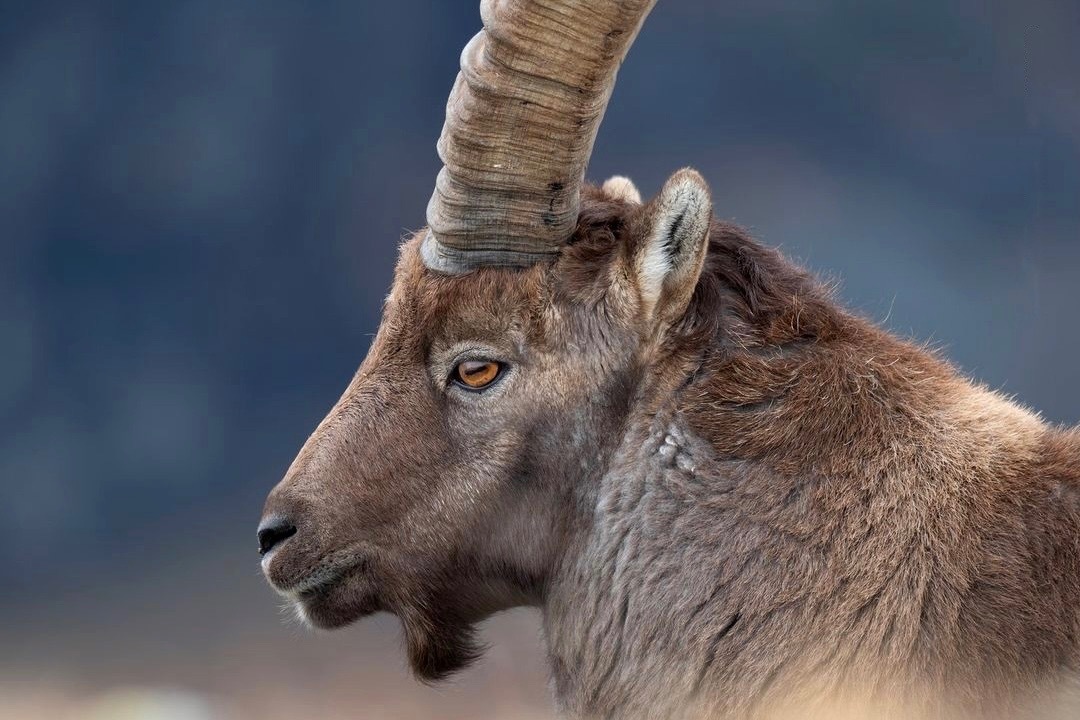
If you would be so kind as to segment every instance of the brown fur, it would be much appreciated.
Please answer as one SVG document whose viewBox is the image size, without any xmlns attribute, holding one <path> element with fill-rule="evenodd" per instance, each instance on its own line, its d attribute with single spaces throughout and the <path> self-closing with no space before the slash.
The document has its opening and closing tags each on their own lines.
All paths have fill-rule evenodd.
<svg viewBox="0 0 1080 720">
<path fill-rule="evenodd" d="M 482 617 L 514 605 L 536 605 L 543 611 L 557 699 L 574 716 L 666 717 L 758 715 L 801 698 L 849 696 L 919 712 L 1019 713 L 1036 694 L 1075 678 L 1080 660 L 1080 432 L 1049 427 L 1040 418 L 958 375 L 944 360 L 841 310 L 821 283 L 734 227 L 716 222 L 701 240 L 704 263 L 685 246 L 655 304 L 645 298 L 639 261 L 664 218 L 660 201 L 642 205 L 588 188 L 575 235 L 556 261 L 521 271 L 487 269 L 452 278 L 427 271 L 417 255 L 418 236 L 404 246 L 380 332 L 357 376 L 267 501 L 267 512 L 292 517 L 300 531 L 265 561 L 268 578 L 317 625 L 336 626 L 381 609 L 402 617 L 414 669 L 424 678 L 440 678 L 477 656 L 470 629 Z M 464 395 L 446 384 L 455 358 L 471 349 L 508 363 L 511 371 L 483 396 Z"/>
</svg>

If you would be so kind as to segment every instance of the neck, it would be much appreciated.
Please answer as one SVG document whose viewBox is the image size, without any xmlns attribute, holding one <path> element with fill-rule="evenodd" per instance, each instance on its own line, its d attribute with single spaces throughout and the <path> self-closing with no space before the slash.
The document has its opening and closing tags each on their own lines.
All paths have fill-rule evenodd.
<svg viewBox="0 0 1080 720">
<path fill-rule="evenodd" d="M 655 373 L 674 380 L 639 402 L 602 476 L 578 502 L 580 522 L 547 585 L 542 607 L 557 697 L 567 713 L 577 717 L 730 717 L 751 714 L 782 700 L 785 688 L 800 687 L 820 697 L 857 696 L 888 707 L 899 695 L 922 704 L 908 716 L 977 698 L 980 711 L 1014 709 L 1018 697 L 1080 659 L 1075 597 L 1080 596 L 1080 504 L 1077 500 L 1077 442 L 1049 429 L 1031 414 L 957 376 L 945 363 L 834 308 L 820 292 L 791 293 L 784 303 L 726 279 L 695 300 L 702 309 L 711 300 L 727 328 L 704 335 L 701 322 L 687 323 L 686 344 L 667 348 L 682 374 Z M 758 284 L 780 286 L 790 282 L 758 277 Z"/>
<path fill-rule="evenodd" d="M 655 715 L 657 700 L 676 702 L 686 698 L 666 681 L 662 693 L 651 694 L 640 709 L 632 687 L 648 678 L 652 687 L 676 669 L 670 680 L 681 674 L 674 665 L 687 630 L 663 615 L 680 594 L 694 590 L 682 585 L 686 574 L 681 562 L 693 559 L 693 548 L 687 547 L 688 557 L 679 557 L 674 524 L 681 522 L 677 508 L 691 499 L 692 488 L 671 486 L 677 475 L 687 482 L 692 476 L 692 457 L 681 449 L 689 439 L 670 416 L 657 416 L 653 422 L 640 422 L 629 428 L 608 472 L 601 478 L 590 509 L 591 518 L 582 527 L 551 581 L 543 609 L 556 693 L 566 712 L 576 717 Z"/>
</svg>

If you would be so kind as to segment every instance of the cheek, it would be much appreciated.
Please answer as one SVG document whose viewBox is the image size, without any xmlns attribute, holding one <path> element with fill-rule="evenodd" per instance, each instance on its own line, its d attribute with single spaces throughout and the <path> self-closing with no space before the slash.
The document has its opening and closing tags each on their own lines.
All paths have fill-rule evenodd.
<svg viewBox="0 0 1080 720">
<path fill-rule="evenodd" d="M 407 513 L 395 524 L 396 544 L 422 556 L 442 556 L 449 550 L 458 546 L 473 527 L 485 525 L 493 507 L 497 507 L 506 489 L 514 484 L 519 464 L 519 453 L 526 440 L 508 428 L 480 431 L 475 425 L 455 426 L 450 429 L 462 433 L 458 438 L 450 438 L 448 443 L 452 449 L 444 461 L 428 469 L 418 481 L 423 487 L 423 498 L 411 505 Z"/>
<path fill-rule="evenodd" d="M 455 479 L 454 485 L 471 489 L 474 494 L 478 494 L 506 475 L 507 470 L 515 464 L 521 448 L 528 440 L 524 429 L 528 428 L 529 422 L 518 407 L 509 412 L 500 412 L 489 417 L 480 418 L 474 417 L 459 418 L 450 428 L 453 435 L 450 441 L 454 449 L 455 460 L 448 469 Z"/>
</svg>

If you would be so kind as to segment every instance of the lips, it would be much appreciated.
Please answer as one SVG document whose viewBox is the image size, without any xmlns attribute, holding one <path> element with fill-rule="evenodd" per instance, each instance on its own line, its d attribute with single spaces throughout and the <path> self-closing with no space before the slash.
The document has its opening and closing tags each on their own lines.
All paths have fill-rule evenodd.
<svg viewBox="0 0 1080 720">
<path fill-rule="evenodd" d="M 317 594 L 331 587 L 354 568 L 353 564 L 337 566 L 321 562 L 311 569 L 299 575 L 283 572 L 276 567 L 270 562 L 263 560 L 263 569 L 269 582 L 279 593 L 289 596 L 301 597 L 310 594 Z"/>
<path fill-rule="evenodd" d="M 309 548 L 294 547 L 288 542 L 284 547 L 276 548 L 262 557 L 261 567 L 266 578 L 273 588 L 282 594 L 289 596 L 315 590 L 333 584 L 343 575 L 365 564 L 356 552 L 348 549 L 318 555 Z"/>
</svg>

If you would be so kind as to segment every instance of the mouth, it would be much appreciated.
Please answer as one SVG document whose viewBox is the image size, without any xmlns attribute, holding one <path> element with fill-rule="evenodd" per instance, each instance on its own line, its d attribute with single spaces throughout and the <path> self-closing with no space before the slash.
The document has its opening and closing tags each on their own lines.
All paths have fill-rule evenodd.
<svg viewBox="0 0 1080 720">
<path fill-rule="evenodd" d="M 340 581 L 304 591 L 295 595 L 293 601 L 299 616 L 311 626 L 322 629 L 333 629 L 343 627 L 385 609 L 370 582 L 357 582 L 351 574 Z"/>
<path fill-rule="evenodd" d="M 378 591 L 369 562 L 361 557 L 323 558 L 298 579 L 285 583 L 276 577 L 271 566 L 272 554 L 263 558 L 264 573 L 272 586 L 295 606 L 298 616 L 307 624 L 320 629 L 332 629 L 342 627 L 384 609 Z"/>
</svg>

